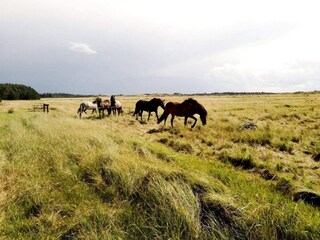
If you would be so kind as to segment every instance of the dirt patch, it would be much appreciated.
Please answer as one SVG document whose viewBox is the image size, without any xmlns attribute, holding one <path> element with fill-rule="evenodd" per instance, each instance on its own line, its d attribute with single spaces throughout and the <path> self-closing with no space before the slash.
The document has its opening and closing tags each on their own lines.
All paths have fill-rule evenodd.
<svg viewBox="0 0 320 240">
<path fill-rule="evenodd" d="M 250 171 L 253 173 L 259 174 L 261 177 L 262 178 L 266 180 L 278 180 L 278 178 L 275 173 L 270 172 L 270 170 L 266 168 L 259 169 L 255 168 L 254 169 Z"/>
<path fill-rule="evenodd" d="M 93 174 L 88 171 L 84 170 L 81 174 L 80 177 L 81 181 L 82 181 L 88 184 L 92 184 L 96 183 L 96 181 L 93 175 Z"/>
<path fill-rule="evenodd" d="M 317 162 L 320 162 L 320 153 L 316 154 L 315 153 L 312 157 L 313 160 Z"/>
<path fill-rule="evenodd" d="M 33 204 L 27 211 L 27 217 L 39 217 L 42 211 L 42 205 L 40 204 Z"/>
<path fill-rule="evenodd" d="M 293 200 L 296 201 L 302 200 L 304 202 L 310 204 L 319 208 L 320 206 L 320 195 L 317 193 L 311 191 L 305 190 L 301 190 L 296 192 L 293 194 Z"/>
</svg>

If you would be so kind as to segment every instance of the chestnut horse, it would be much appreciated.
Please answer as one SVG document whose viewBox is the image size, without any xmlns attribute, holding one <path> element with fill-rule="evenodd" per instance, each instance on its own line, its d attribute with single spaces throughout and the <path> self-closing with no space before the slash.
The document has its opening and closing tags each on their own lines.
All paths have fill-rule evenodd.
<svg viewBox="0 0 320 240">
<path fill-rule="evenodd" d="M 147 111 L 149 113 L 148 117 L 148 121 L 149 121 L 151 113 L 151 112 L 155 112 L 158 121 L 159 119 L 157 111 L 157 110 L 159 106 L 163 108 L 161 109 L 164 109 L 164 100 L 163 100 L 159 98 L 154 98 L 149 101 L 141 100 L 140 100 L 136 103 L 135 110 L 134 114 L 132 115 L 135 116 L 136 114 L 136 119 L 138 119 L 138 115 L 140 115 L 142 122 L 142 115 L 143 111 Z"/>
<path fill-rule="evenodd" d="M 195 120 L 192 126 L 190 127 L 193 128 L 196 124 L 198 119 L 193 116 L 195 114 L 199 114 L 203 125 L 207 124 L 206 123 L 207 112 L 205 108 L 199 103 L 195 100 L 191 98 L 188 99 L 181 103 L 173 102 L 168 102 L 165 106 L 164 112 L 158 121 L 158 124 L 164 120 L 164 125 L 166 122 L 166 120 L 170 113 L 172 116 L 171 121 L 171 125 L 173 128 L 173 121 L 175 116 L 181 116 L 185 117 L 184 122 L 185 126 L 187 123 L 187 118 L 191 118 Z"/>
<path fill-rule="evenodd" d="M 111 113 L 111 104 L 109 100 L 107 99 L 103 101 L 102 101 L 101 97 L 99 100 L 101 101 L 97 101 L 98 108 L 99 112 L 99 117 L 101 117 L 99 118 L 104 117 L 104 110 L 107 110 L 108 114 L 108 117 Z"/>
</svg>

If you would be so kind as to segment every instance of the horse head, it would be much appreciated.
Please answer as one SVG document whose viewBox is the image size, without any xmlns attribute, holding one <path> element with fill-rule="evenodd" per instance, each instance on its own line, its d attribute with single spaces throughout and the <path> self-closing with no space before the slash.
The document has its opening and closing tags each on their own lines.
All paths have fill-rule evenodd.
<svg viewBox="0 0 320 240">
<path fill-rule="evenodd" d="M 161 101 L 160 100 L 160 105 L 164 111 L 165 108 L 164 104 L 165 100 L 164 99 L 160 99 Z"/>
<path fill-rule="evenodd" d="M 206 121 L 207 113 L 206 109 L 199 103 L 195 100 L 191 98 L 188 99 L 184 101 L 186 102 L 183 102 L 190 105 L 188 106 L 193 106 L 194 110 L 195 108 L 196 114 L 197 112 L 200 116 L 201 121 L 203 125 L 206 125 Z"/>
<path fill-rule="evenodd" d="M 153 102 L 153 105 L 156 107 L 160 106 L 161 108 L 162 106 L 163 111 L 165 109 L 164 102 L 165 100 L 159 98 L 155 98 L 153 99 L 149 102 Z"/>
<path fill-rule="evenodd" d="M 206 121 L 207 113 L 206 109 L 200 104 L 199 105 L 199 113 L 201 121 L 203 125 L 206 125 Z"/>
<path fill-rule="evenodd" d="M 99 97 L 98 97 L 91 103 L 97 104 L 98 107 L 102 106 L 101 105 L 102 99 Z"/>
</svg>

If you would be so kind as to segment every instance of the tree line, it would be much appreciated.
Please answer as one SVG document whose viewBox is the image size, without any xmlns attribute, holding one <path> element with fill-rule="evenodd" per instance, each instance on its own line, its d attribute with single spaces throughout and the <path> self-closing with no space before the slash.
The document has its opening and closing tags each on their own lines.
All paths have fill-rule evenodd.
<svg viewBox="0 0 320 240">
<path fill-rule="evenodd" d="M 35 90 L 29 86 L 27 86 L 20 84 L 12 84 L 6 83 L 4 84 L 0 84 L 0 100 L 37 100 L 41 98 L 40 94 Z"/>
<path fill-rule="evenodd" d="M 91 97 L 96 95 L 89 95 L 77 94 L 61 93 L 42 93 L 41 96 L 43 98 L 74 98 L 87 97 Z"/>
</svg>

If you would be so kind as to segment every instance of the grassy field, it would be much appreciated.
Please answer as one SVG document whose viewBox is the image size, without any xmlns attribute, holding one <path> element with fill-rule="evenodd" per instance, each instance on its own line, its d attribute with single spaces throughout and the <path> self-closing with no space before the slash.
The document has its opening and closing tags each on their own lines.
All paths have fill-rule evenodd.
<svg viewBox="0 0 320 240">
<path fill-rule="evenodd" d="M 191 121 L 184 127 L 182 118 L 175 118 L 173 129 L 169 123 L 157 125 L 154 113 L 149 122 L 144 112 L 144 121 L 137 120 L 131 114 L 138 99 L 151 99 L 151 96 L 116 96 L 123 104 L 124 111 L 122 116 L 111 116 L 101 119 L 89 113 L 80 120 L 76 112 L 83 99 L 44 99 L 37 101 L 1 101 L 0 107 L 0 239 L 320 239 L 320 93 L 315 93 L 221 96 L 192 96 L 208 110 L 207 125 L 202 126 L 200 119 L 194 129 L 190 129 Z M 32 104 L 50 103 L 50 112 L 33 111 Z M 168 101 L 183 101 L 186 96 L 159 96 Z M 258 126 L 256 130 L 241 129 L 246 122 L 252 122 Z"/>
</svg>

